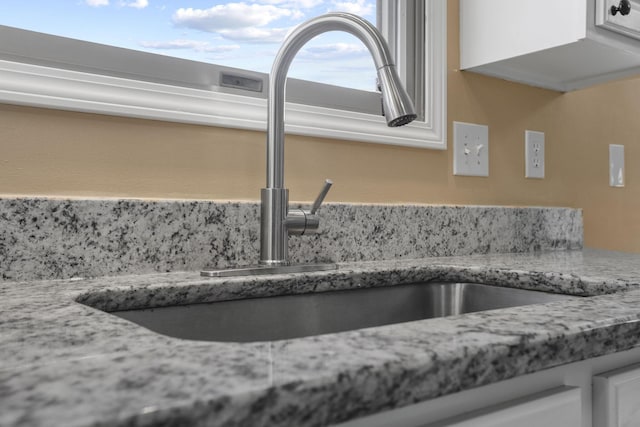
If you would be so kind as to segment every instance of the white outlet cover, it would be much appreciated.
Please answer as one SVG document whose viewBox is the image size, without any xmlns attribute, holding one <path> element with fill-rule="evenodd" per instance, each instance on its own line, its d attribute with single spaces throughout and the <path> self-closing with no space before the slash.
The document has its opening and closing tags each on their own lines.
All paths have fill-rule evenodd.
<svg viewBox="0 0 640 427">
<path fill-rule="evenodd" d="M 609 179 L 611 187 L 625 187 L 624 176 L 624 146 L 622 145 L 610 144 L 609 147 L 610 177 Z"/>
<path fill-rule="evenodd" d="M 454 166 L 453 164 L 454 175 L 488 177 L 489 175 L 489 133 L 488 126 L 458 122 L 453 122 L 453 148 Z"/>
<path fill-rule="evenodd" d="M 540 132 L 527 130 L 525 133 L 525 177 L 528 178 L 543 179 L 545 176 L 545 136 L 544 132 Z"/>
</svg>

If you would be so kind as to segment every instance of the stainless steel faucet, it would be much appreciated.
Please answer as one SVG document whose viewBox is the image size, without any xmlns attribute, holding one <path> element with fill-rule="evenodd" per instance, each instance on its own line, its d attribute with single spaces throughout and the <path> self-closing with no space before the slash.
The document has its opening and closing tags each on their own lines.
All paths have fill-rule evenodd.
<svg viewBox="0 0 640 427">
<path fill-rule="evenodd" d="M 325 186 L 311 211 L 297 210 L 292 212 L 288 208 L 288 191 L 284 186 L 284 113 L 286 77 L 291 63 L 301 47 L 314 37 L 322 33 L 332 31 L 344 31 L 354 35 L 362 41 L 371 53 L 376 67 L 382 92 L 383 106 L 388 126 L 395 127 L 409 123 L 417 117 L 410 98 L 402 86 L 387 46 L 381 34 L 372 24 L 360 17 L 346 13 L 330 13 L 310 20 L 297 27 L 287 38 L 276 56 L 269 79 L 267 146 L 267 186 L 261 190 L 261 247 L 260 264 L 285 265 L 289 264 L 287 247 L 289 234 L 305 234 L 315 232 L 320 222 L 315 214 L 330 186 Z"/>
<path fill-rule="evenodd" d="M 284 113 L 286 77 L 291 63 L 302 46 L 315 36 L 331 31 L 343 31 L 358 37 L 365 45 L 372 55 L 378 74 L 378 81 L 382 95 L 383 112 L 390 127 L 402 126 L 411 122 L 417 117 L 410 97 L 402 86 L 393 61 L 383 36 L 372 24 L 360 17 L 352 14 L 338 12 L 326 14 L 312 19 L 295 28 L 286 39 L 276 56 L 269 79 L 267 137 L 267 186 L 261 190 L 261 224 L 260 267 L 221 271 L 208 271 L 201 274 L 209 276 L 218 276 L 327 269 L 317 265 L 299 266 L 288 269 L 282 267 L 289 266 L 288 247 L 288 236 L 316 233 L 319 226 L 319 218 L 316 213 L 333 182 L 327 180 L 323 189 L 310 210 L 288 208 L 288 191 L 284 186 Z"/>
</svg>

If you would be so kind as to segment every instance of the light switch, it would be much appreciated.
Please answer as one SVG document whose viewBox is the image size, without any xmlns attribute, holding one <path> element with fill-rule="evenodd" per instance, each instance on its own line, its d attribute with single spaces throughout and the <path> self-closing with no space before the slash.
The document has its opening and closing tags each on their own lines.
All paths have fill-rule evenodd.
<svg viewBox="0 0 640 427">
<path fill-rule="evenodd" d="M 458 122 L 453 123 L 454 142 L 453 146 L 454 164 L 454 175 L 477 176 L 485 177 L 489 176 L 489 143 L 488 126 Z"/>
<path fill-rule="evenodd" d="M 609 149 L 610 177 L 610 187 L 624 187 L 625 183 L 624 178 L 624 145 L 609 144 Z"/>
</svg>

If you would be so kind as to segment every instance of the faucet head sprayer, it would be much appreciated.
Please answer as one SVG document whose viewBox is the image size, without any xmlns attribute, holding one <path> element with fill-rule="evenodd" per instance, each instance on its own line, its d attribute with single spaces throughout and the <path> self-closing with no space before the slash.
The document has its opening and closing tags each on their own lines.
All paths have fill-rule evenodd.
<svg viewBox="0 0 640 427">
<path fill-rule="evenodd" d="M 379 84 L 381 88 L 384 114 L 386 118 L 388 127 L 397 127 L 405 125 L 415 120 L 417 117 L 413 104 L 408 94 L 402 85 L 394 64 L 382 66 L 378 71 Z"/>
</svg>

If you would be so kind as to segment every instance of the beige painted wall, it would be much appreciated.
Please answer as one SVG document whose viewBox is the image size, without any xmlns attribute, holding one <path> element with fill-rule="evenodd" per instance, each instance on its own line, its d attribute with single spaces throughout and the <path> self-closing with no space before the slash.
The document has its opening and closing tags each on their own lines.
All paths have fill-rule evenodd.
<svg viewBox="0 0 640 427">
<path fill-rule="evenodd" d="M 458 71 L 458 3 L 449 0 L 449 83 L 448 104 L 449 136 L 452 121 L 466 121 L 490 125 L 491 176 L 487 178 L 453 177 L 451 151 L 437 151 L 292 136 L 287 138 L 286 159 L 286 180 L 293 200 L 312 200 L 325 177 L 331 177 L 336 183 L 327 200 L 335 202 L 570 206 L 584 208 L 586 246 L 640 252 L 640 119 L 640 78 L 566 94 L 552 92 Z M 186 198 L 228 200 L 258 200 L 259 188 L 264 186 L 264 137 L 263 133 L 0 105 L 0 194 L 87 197 Z M 547 178 L 541 181 L 524 179 L 524 129 L 546 131 Z M 619 189 L 608 188 L 608 143 L 624 143 L 626 150 L 627 188 Z"/>
</svg>

